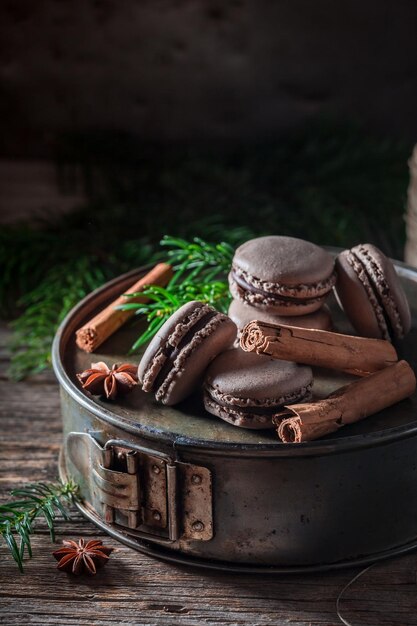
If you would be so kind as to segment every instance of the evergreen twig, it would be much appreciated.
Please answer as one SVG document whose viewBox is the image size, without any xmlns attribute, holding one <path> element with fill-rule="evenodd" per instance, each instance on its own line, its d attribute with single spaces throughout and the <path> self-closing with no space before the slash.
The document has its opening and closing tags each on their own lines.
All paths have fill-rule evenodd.
<svg viewBox="0 0 417 626">
<path fill-rule="evenodd" d="M 78 488 L 71 480 L 65 483 L 49 484 L 40 482 L 28 484 L 21 488 L 12 490 L 10 495 L 19 497 L 19 500 L 13 500 L 0 506 L 0 535 L 7 545 L 20 571 L 23 572 L 23 561 L 26 550 L 29 557 L 32 558 L 31 535 L 34 531 L 34 521 L 42 516 L 47 524 L 52 541 L 54 541 L 54 523 L 57 514 L 61 514 L 65 519 L 70 519 L 64 506 L 74 501 L 77 496 Z"/>
<path fill-rule="evenodd" d="M 234 252 L 233 248 L 229 243 L 223 242 L 216 244 L 212 244 L 204 240 L 200 237 L 194 237 L 191 242 L 184 239 L 168 236 L 164 236 L 160 243 L 164 246 L 172 248 L 168 251 L 168 258 L 176 271 L 184 271 L 195 270 L 194 277 L 210 268 L 219 273 L 226 273 L 230 267 Z"/>
</svg>

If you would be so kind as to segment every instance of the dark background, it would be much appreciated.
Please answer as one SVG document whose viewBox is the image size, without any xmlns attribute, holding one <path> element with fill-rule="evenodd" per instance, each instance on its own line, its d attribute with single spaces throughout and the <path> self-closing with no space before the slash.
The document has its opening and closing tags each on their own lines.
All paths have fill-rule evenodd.
<svg viewBox="0 0 417 626">
<path fill-rule="evenodd" d="M 244 183 L 257 170 L 241 156 L 247 154 L 268 172 L 267 194 L 273 190 L 269 179 L 275 167 L 278 179 L 289 162 L 291 179 L 297 169 L 302 180 L 290 181 L 290 188 L 312 186 L 303 179 L 312 165 L 293 149 L 294 138 L 304 147 L 313 140 L 316 161 L 334 168 L 335 159 L 346 159 L 343 169 L 368 149 L 363 144 L 373 140 L 403 166 L 401 186 L 406 179 L 406 162 L 417 134 L 417 5 L 413 0 L 387 1 L 370 0 L 342 2 L 327 0 L 258 1 L 160 0 L 134 2 L 130 0 L 13 0 L 0 3 L 0 201 L 2 223 L 47 212 L 52 214 L 90 203 L 91 196 L 109 186 L 109 173 L 123 168 L 122 179 L 116 181 L 117 200 L 130 200 L 146 212 L 135 183 L 147 167 L 154 175 L 170 160 L 177 168 L 169 175 L 184 187 L 182 158 L 209 160 L 205 169 L 222 168 L 228 178 L 230 153 Z M 252 219 L 242 207 L 242 180 L 231 181 L 228 188 L 235 201 L 212 210 L 233 215 L 235 210 L 246 223 Z M 361 168 L 368 170 L 370 182 L 378 169 L 378 179 L 389 178 L 396 188 L 397 181 L 392 169 L 367 154 Z M 199 204 L 206 205 L 206 187 L 219 185 L 218 176 L 209 177 L 201 190 L 192 186 L 196 217 L 201 213 Z M 259 190 L 245 189 L 245 200 L 259 210 Z M 395 212 L 400 215 L 404 208 L 404 192 L 400 197 L 395 189 Z M 330 209 L 319 200 L 315 212 Z M 331 135 L 336 145 L 329 153 L 327 146 Z M 272 196 L 270 205 L 286 205 Z M 371 190 L 361 196 L 371 203 Z M 133 174 L 126 164 L 136 164 Z M 290 210 L 300 210 L 296 200 Z M 356 206 L 355 196 L 346 204 Z M 395 153 L 401 141 L 401 155 Z"/>
<path fill-rule="evenodd" d="M 392 257 L 403 258 L 406 233 L 404 216 L 409 182 L 408 162 L 417 136 L 417 5 L 416 1 L 252 0 L 208 1 L 56 0 L 13 0 L 0 2 L 0 313 L 7 318 L 15 316 L 15 344 L 20 352 L 15 371 L 17 377 L 48 362 L 51 338 L 60 319 L 86 292 L 110 278 L 156 257 L 162 235 L 199 236 L 213 242 L 226 240 L 235 245 L 250 237 L 265 234 L 283 234 L 306 238 L 322 245 L 349 247 L 361 242 L 372 242 Z"/>
<path fill-rule="evenodd" d="M 50 155 L 63 133 L 80 133 L 124 131 L 148 142 L 176 142 L 261 141 L 279 137 L 317 117 L 356 121 L 379 133 L 410 139 L 417 134 L 417 4 L 412 0 L 289 1 L 245 0 L 216 1 L 202 0 L 36 0 L 13 0 L 0 3 L 0 71 L 2 80 L 0 110 L 3 127 L 0 146 L 2 156 Z"/>
</svg>

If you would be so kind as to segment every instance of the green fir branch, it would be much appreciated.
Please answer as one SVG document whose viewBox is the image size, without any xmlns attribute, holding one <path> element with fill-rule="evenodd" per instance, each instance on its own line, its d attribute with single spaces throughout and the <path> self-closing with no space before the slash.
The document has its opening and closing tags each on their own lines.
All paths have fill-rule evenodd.
<svg viewBox="0 0 417 626">
<path fill-rule="evenodd" d="M 228 271 L 230 267 L 234 252 L 234 248 L 229 243 L 223 242 L 216 244 L 212 244 L 199 237 L 194 237 L 192 241 L 168 236 L 164 236 L 160 243 L 164 246 L 172 248 L 168 251 L 168 257 L 170 262 L 176 271 L 186 271 L 195 270 L 194 277 L 202 272 L 206 272 L 210 269 L 219 273 L 224 273 Z"/>
<path fill-rule="evenodd" d="M 71 480 L 65 483 L 49 484 L 40 482 L 28 484 L 21 488 L 12 490 L 11 495 L 20 499 L 11 501 L 6 504 L 0 505 L 0 536 L 5 542 L 20 571 L 23 572 L 23 561 L 26 553 L 31 559 L 32 555 L 31 537 L 35 527 L 35 520 L 44 517 L 49 530 L 52 542 L 55 538 L 54 525 L 57 514 L 63 515 L 64 519 L 70 519 L 65 507 L 77 498 L 78 488 Z"/>
</svg>

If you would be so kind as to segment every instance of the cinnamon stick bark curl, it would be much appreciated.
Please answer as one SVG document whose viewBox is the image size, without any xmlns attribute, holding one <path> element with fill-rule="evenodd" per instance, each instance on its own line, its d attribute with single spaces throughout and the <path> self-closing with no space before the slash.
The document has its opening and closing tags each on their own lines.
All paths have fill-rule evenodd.
<svg viewBox="0 0 417 626">
<path fill-rule="evenodd" d="M 277 359 L 286 360 L 316 366 L 340 370 L 362 376 L 385 368 L 397 362 L 398 358 L 394 347 L 389 341 L 359 337 L 315 329 L 309 329 L 280 324 L 272 324 L 255 320 L 248 323 L 242 331 L 240 342 L 242 349 L 249 352 L 254 351 L 259 354 L 265 354 Z"/>
<path fill-rule="evenodd" d="M 404 360 L 356 381 L 339 389 L 326 398 L 315 402 L 285 406 L 283 411 L 273 416 L 273 421 L 277 427 L 278 437 L 285 443 L 299 443 L 313 440 L 336 431 L 344 425 L 356 422 L 388 407 L 408 397 L 414 393 L 416 386 L 416 379 L 413 371 L 409 364 Z"/>
</svg>

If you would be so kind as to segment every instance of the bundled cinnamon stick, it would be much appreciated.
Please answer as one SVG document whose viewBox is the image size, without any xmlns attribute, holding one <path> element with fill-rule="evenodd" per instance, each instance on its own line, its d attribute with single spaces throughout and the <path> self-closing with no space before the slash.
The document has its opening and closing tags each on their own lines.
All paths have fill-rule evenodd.
<svg viewBox="0 0 417 626">
<path fill-rule="evenodd" d="M 241 335 L 240 344 L 243 350 L 272 356 L 273 358 L 292 361 L 305 364 L 340 370 L 362 376 L 380 370 L 397 362 L 398 358 L 395 349 L 389 341 L 352 336 L 321 330 L 301 328 L 279 324 L 273 324 L 257 321 L 252 321 L 244 327 Z"/>
<path fill-rule="evenodd" d="M 273 421 L 276 425 L 279 438 L 286 443 L 297 443 L 314 440 L 337 430 L 346 424 L 353 423 L 392 405 L 412 395 L 416 387 L 416 379 L 413 371 L 408 363 L 404 360 L 356 381 L 339 389 L 325 399 L 303 404 L 286 405 L 282 411 L 273 416 Z"/>
<path fill-rule="evenodd" d="M 131 294 L 140 292 L 147 286 L 153 285 L 166 286 L 173 274 L 172 267 L 166 263 L 161 263 L 156 266 L 140 279 L 119 297 L 80 328 L 76 332 L 76 342 L 79 348 L 87 352 L 92 352 L 117 330 L 130 318 L 135 314 L 134 310 L 122 310 L 115 308 L 123 304 L 134 302 L 146 302 L 145 296 L 128 297 L 124 294 Z"/>
</svg>

